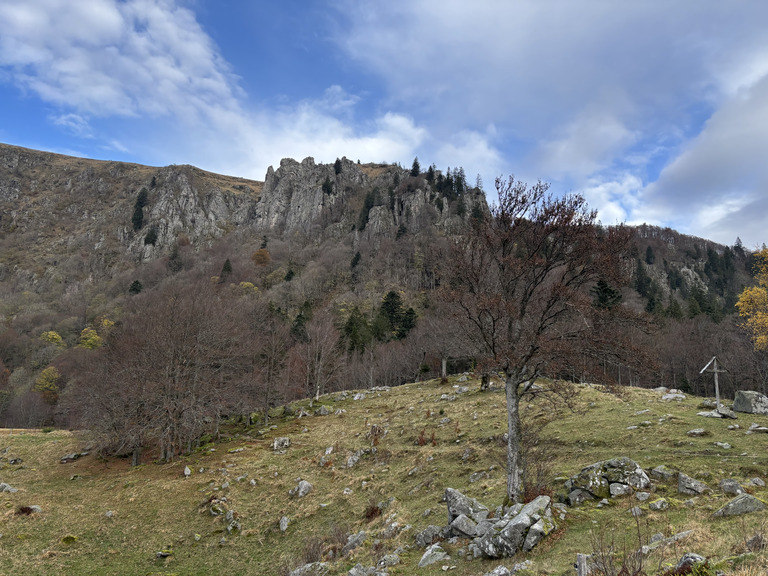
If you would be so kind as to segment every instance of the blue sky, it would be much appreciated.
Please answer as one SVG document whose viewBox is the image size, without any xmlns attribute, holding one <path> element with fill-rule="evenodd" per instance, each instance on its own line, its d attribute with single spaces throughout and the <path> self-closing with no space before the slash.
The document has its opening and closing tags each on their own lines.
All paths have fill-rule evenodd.
<svg viewBox="0 0 768 576">
<path fill-rule="evenodd" d="M 262 180 L 268 167 L 284 157 L 330 162 L 341 156 L 364 162 L 435 163 L 440 170 L 461 165 L 472 182 L 478 173 L 491 200 L 496 176 L 549 181 L 555 193 L 581 192 L 605 224 L 648 222 L 732 245 L 738 235 L 748 249 L 768 241 L 768 4 L 761 0 L 741 1 L 687 0 L 620 3 L 595 0 L 397 0 L 362 2 L 347 0 L 23 0 L 0 0 L 0 142 L 80 156 L 156 165 L 195 164 L 203 169 Z"/>
</svg>

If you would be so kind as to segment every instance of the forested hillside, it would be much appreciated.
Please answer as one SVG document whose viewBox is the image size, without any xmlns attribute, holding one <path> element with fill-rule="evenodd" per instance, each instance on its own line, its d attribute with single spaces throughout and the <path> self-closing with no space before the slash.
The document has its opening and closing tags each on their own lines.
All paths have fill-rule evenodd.
<svg viewBox="0 0 768 576">
<path fill-rule="evenodd" d="M 142 448 L 154 447 L 167 459 L 216 431 L 221 418 L 265 419 L 270 408 L 294 399 L 337 390 L 399 384 L 472 367 L 476 351 L 445 306 L 440 289 L 446 277 L 445 266 L 467 230 L 490 213 L 483 190 L 468 183 L 463 169 L 396 165 L 362 164 L 343 158 L 329 165 L 284 160 L 260 182 L 207 173 L 190 166 L 150 167 L 71 158 L 0 145 L 0 362 L 0 425 L 86 427 L 100 430 L 105 451 L 142 457 Z M 738 329 L 733 305 L 742 288 L 751 282 L 751 253 L 738 243 L 730 247 L 643 225 L 633 231 L 633 251 L 624 258 L 625 281 L 595 288 L 592 297 L 648 314 L 643 330 L 627 326 L 619 337 L 631 346 L 625 358 L 584 356 L 582 367 L 552 375 L 579 381 L 588 373 L 601 373 L 605 383 L 676 387 L 696 393 L 710 393 L 711 382 L 698 372 L 715 353 L 730 372 L 720 379 L 725 395 L 745 387 L 765 392 L 768 369 L 765 354 L 754 352 L 747 336 Z"/>
</svg>

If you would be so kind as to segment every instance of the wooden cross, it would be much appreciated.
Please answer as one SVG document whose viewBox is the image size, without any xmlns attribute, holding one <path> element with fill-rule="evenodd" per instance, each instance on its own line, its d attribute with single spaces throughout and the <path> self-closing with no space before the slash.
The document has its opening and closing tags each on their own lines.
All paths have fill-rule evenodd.
<svg viewBox="0 0 768 576">
<path fill-rule="evenodd" d="M 714 380 L 716 396 L 716 409 L 719 413 L 721 409 L 719 392 L 718 373 L 727 373 L 727 370 L 722 368 L 718 368 L 718 364 L 717 357 L 713 356 L 709 363 L 700 371 L 700 375 L 706 371 L 709 372 L 714 373 Z"/>
</svg>

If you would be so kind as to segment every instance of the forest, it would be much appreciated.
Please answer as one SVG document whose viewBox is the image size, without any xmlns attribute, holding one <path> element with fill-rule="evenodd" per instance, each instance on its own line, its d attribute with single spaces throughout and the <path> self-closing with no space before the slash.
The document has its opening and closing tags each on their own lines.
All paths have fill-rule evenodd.
<svg viewBox="0 0 768 576">
<path fill-rule="evenodd" d="M 125 196 L 122 225 L 152 257 L 120 259 L 98 267 L 85 251 L 57 266 L 65 279 L 55 286 L 36 289 L 3 263 L 0 345 L 0 426 L 86 428 L 95 431 L 103 454 L 131 456 L 136 464 L 146 457 L 170 460 L 217 435 L 222 422 L 267 423 L 271 415 L 292 400 L 343 390 L 389 386 L 471 370 L 485 371 L 492 381 L 499 370 L 456 309 L 455 290 L 472 271 L 471 262 L 457 269 L 472 234 L 497 217 L 482 201 L 482 181 L 470 188 L 462 169 L 422 170 L 417 158 L 410 169 L 380 164 L 375 170 L 387 177 L 385 186 L 360 184 L 331 202 L 345 175 L 358 168 L 348 160 L 327 166 L 319 165 L 313 181 L 325 204 L 303 230 L 229 225 L 219 237 L 200 241 L 183 230 L 170 235 L 152 215 L 162 183 L 162 175 L 143 176 L 146 185 Z M 737 241 L 729 247 L 650 226 L 621 227 L 625 251 L 614 255 L 618 272 L 609 277 L 590 276 L 577 290 L 594 315 L 609 310 L 624 311 L 617 321 L 598 323 L 589 340 L 560 341 L 571 350 L 567 362 L 553 362 L 540 373 L 551 378 L 613 386 L 669 387 L 700 395 L 713 394 L 711 378 L 698 373 L 714 354 L 728 371 L 720 379 L 721 394 L 730 398 L 738 388 L 767 392 L 768 354 L 755 348 L 734 307 L 744 287 L 753 285 L 754 253 Z M 4 248 L 13 248 L 20 231 L 4 226 L 1 238 Z M 420 213 L 413 207 L 413 194 L 422 194 Z M 382 229 L 382 215 L 392 214 L 392 226 Z M 617 232 L 596 224 L 600 237 Z M 538 246 L 531 257 L 548 251 L 551 244 Z M 507 225 L 521 227 L 525 217 Z"/>
</svg>

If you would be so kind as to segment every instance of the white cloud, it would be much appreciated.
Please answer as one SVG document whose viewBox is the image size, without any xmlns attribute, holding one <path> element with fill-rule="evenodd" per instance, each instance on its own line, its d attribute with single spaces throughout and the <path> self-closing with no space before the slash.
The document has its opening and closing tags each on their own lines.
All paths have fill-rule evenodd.
<svg viewBox="0 0 768 576">
<path fill-rule="evenodd" d="M 193 13 L 166 0 L 131 0 L 123 3 L 113 0 L 93 0 L 86 3 L 66 0 L 31 0 L 13 5 L 7 3 L 0 7 L 0 64 L 12 69 L 12 76 L 17 86 L 34 93 L 47 102 L 73 110 L 82 116 L 120 116 L 188 114 L 195 118 L 203 117 L 208 106 L 236 106 L 237 86 L 226 64 L 197 22 Z"/>
<path fill-rule="evenodd" d="M 88 121 L 78 114 L 72 113 L 49 117 L 54 124 L 65 128 L 78 137 L 88 138 L 92 137 L 93 133 Z"/>
</svg>

